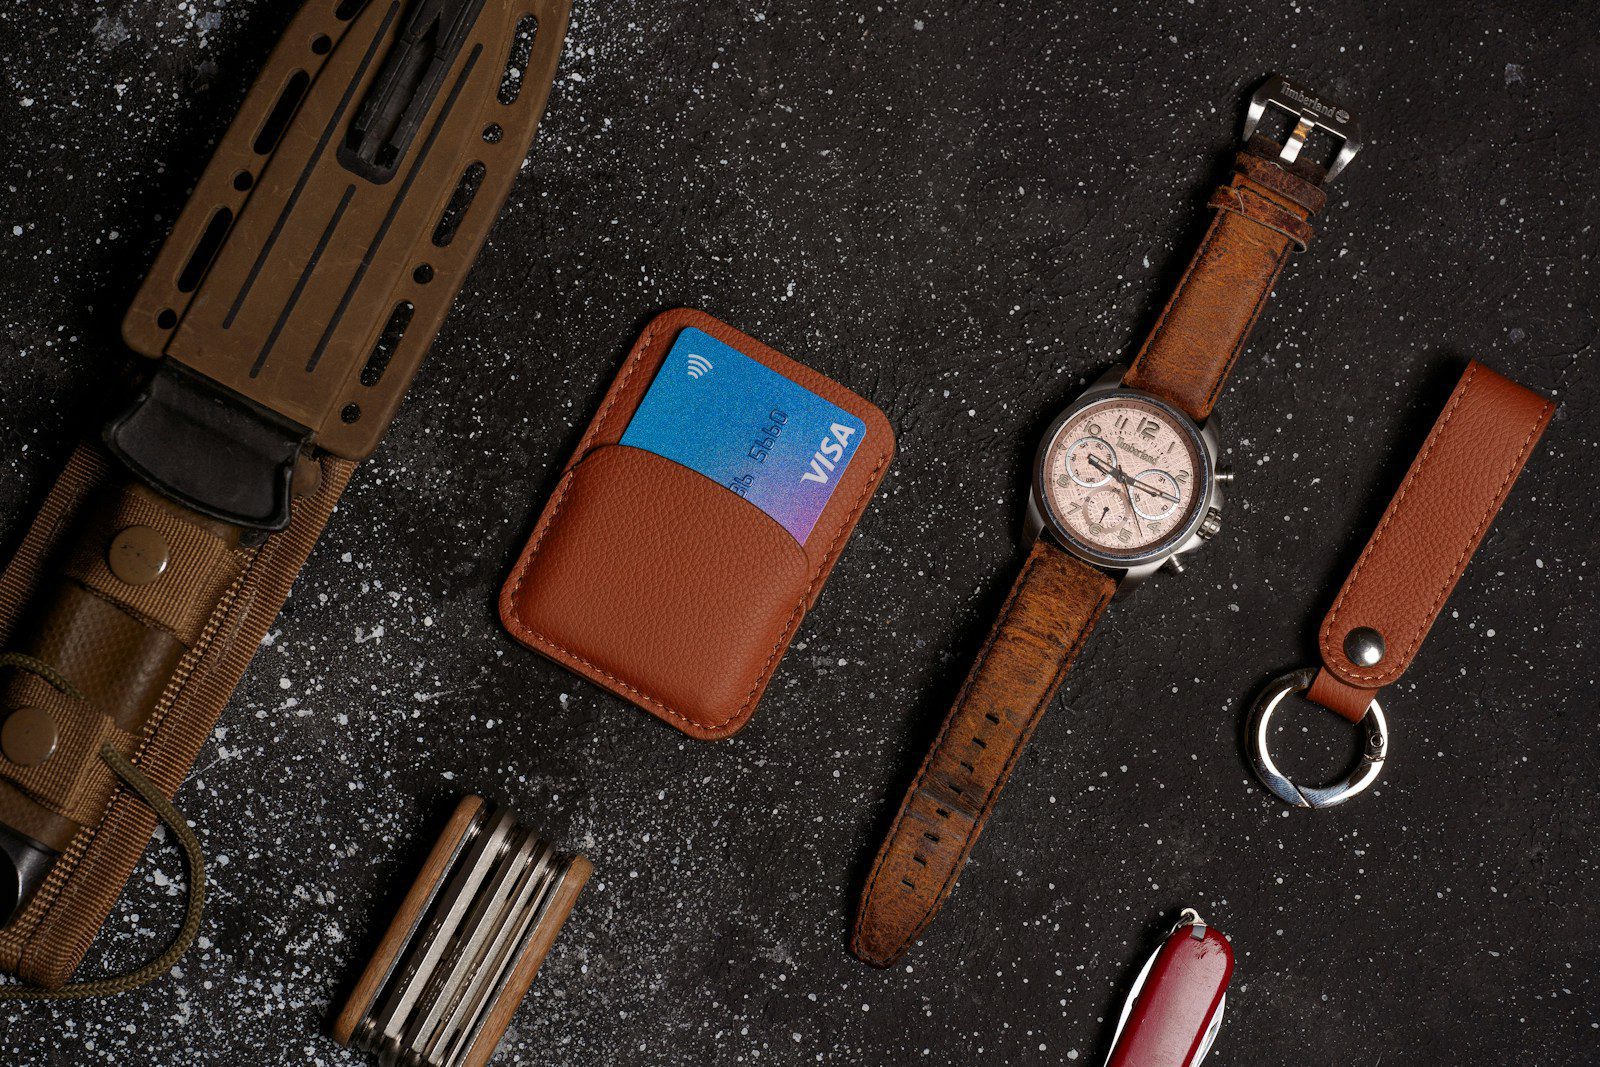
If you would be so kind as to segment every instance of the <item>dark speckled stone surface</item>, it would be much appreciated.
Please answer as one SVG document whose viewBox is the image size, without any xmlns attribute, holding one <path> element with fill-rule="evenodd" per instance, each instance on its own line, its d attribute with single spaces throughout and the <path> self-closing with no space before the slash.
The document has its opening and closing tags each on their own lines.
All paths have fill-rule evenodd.
<svg viewBox="0 0 1600 1067">
<path fill-rule="evenodd" d="M 356 1064 L 320 1032 L 456 795 L 483 791 L 594 858 L 597 873 L 508 1039 L 503 1061 L 527 1064 L 1092 1063 L 1104 1058 L 1107 1025 L 1158 929 L 1192 904 L 1232 936 L 1239 964 L 1214 1064 L 1591 1064 L 1600 1059 L 1596 569 L 1596 281 L 1600 42 L 1593 14 L 1562 3 L 1043 3 L 578 3 L 560 79 L 531 161 L 388 441 L 360 474 L 178 800 L 203 835 L 215 884 L 201 941 L 169 980 L 108 1003 L 0 1007 L 0 1062 L 24 1064 Z M 1070 675 L 946 910 L 904 967 L 878 974 L 845 954 L 846 925 L 867 859 L 1014 571 L 1027 463 L 1048 417 L 1139 340 L 1189 255 L 1254 83 L 1278 68 L 1326 90 L 1364 118 L 1371 143 L 1337 185 L 1312 250 L 1297 259 L 1221 404 L 1225 445 L 1239 476 L 1225 532 L 1187 568 L 1118 605 Z M 693 743 L 518 647 L 498 627 L 491 602 L 564 457 L 639 327 L 658 309 L 701 306 L 876 400 L 898 428 L 902 454 L 747 731 L 721 745 Z M 0 532 L 8 552 L 65 456 L 108 401 L 120 310 L 291 7 L 271 0 L 70 0 L 0 7 Z M 1267 677 L 1312 655 L 1314 626 L 1469 355 L 1561 400 L 1547 437 L 1406 679 L 1389 694 L 1394 756 L 1378 790 L 1333 813 L 1291 812 L 1254 785 L 1240 751 L 1242 703 Z M 154 847 L 85 965 L 88 973 L 130 966 L 177 923 L 180 862 Z M 1303 769 L 1332 772 L 1348 748 L 1336 725 L 1307 712 L 1290 721 Z"/>
</svg>

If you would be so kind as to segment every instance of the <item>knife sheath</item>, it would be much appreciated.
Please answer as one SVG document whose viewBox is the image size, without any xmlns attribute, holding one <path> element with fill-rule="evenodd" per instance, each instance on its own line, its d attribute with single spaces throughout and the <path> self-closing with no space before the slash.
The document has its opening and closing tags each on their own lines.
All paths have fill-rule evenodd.
<svg viewBox="0 0 1600 1067">
<path fill-rule="evenodd" d="M 224 137 L 125 317 L 122 336 L 151 366 L 146 385 L 97 441 L 79 445 L 0 579 L 0 649 L 35 667 L 0 673 L 0 846 L 20 875 L 10 909 L 0 889 L 0 968 L 43 986 L 57 987 L 72 975 L 142 853 L 156 818 L 110 771 L 100 754 L 114 748 L 169 797 L 175 793 L 277 613 L 358 462 L 376 447 L 518 174 L 544 108 L 565 32 L 569 0 L 311 0 L 295 16 Z"/>
</svg>

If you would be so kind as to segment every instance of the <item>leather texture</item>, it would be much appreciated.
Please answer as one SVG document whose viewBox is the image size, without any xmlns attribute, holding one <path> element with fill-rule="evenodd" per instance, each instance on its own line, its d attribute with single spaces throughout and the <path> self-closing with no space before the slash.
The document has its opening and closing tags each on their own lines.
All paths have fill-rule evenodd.
<svg viewBox="0 0 1600 1067">
<path fill-rule="evenodd" d="M 1232 947 L 1222 933 L 1210 927 L 1186 926 L 1172 933 L 1156 953 L 1105 1067 L 1191 1067 L 1202 1050 L 1207 1029 L 1227 990 L 1234 965 Z"/>
<path fill-rule="evenodd" d="M 0 819 L 63 852 L 42 888 L 22 914 L 0 931 L 0 968 L 43 986 L 57 987 L 70 978 L 149 842 L 157 818 L 145 803 L 121 788 L 95 752 L 108 739 L 169 798 L 176 793 L 333 509 L 356 464 L 324 456 L 319 462 L 319 489 L 295 502 L 291 527 L 256 547 L 229 546 L 218 555 L 213 546 L 220 525 L 164 504 L 138 486 L 129 486 L 100 447 L 84 444 L 75 452 L 0 579 L 0 646 L 27 649 L 75 681 L 90 703 L 64 696 L 30 674 L 6 673 L 0 708 L 47 706 L 63 729 L 57 753 L 38 767 L 20 768 L 0 759 Z M 175 552 L 167 573 L 150 585 L 118 587 L 91 562 L 121 517 L 134 516 L 167 529 Z M 192 599 L 199 588 L 216 595 L 198 625 Z M 190 567 L 213 568 L 204 575 L 190 574 Z"/>
<path fill-rule="evenodd" d="M 1025 747 L 1075 657 L 1115 592 L 1115 580 L 1042 537 L 1033 547 L 940 732 L 903 801 L 871 871 L 858 908 L 850 948 L 860 960 L 878 967 L 892 966 L 920 936 L 950 894 L 974 844 Z"/>
<path fill-rule="evenodd" d="M 1005 781 L 1071 661 L 1117 586 L 1112 578 L 1044 540 L 1035 545 L 1008 602 L 881 848 L 858 909 L 851 948 L 864 963 L 890 966 L 926 928 L 950 892 Z M 1207 419 L 1292 250 L 1305 248 L 1313 234 L 1308 220 L 1325 205 L 1322 168 L 1307 162 L 1280 164 L 1277 144 L 1257 135 L 1236 156 L 1233 176 L 1208 201 L 1215 214 L 1200 246 L 1121 384 L 1163 398 L 1202 424 Z"/>
<path fill-rule="evenodd" d="M 1123 381 L 1123 385 L 1167 400 L 1199 422 L 1207 420 L 1292 251 L 1304 249 L 1314 234 L 1308 220 L 1325 205 L 1325 195 L 1319 188 L 1323 171 L 1306 163 L 1286 168 L 1271 158 L 1278 147 L 1258 136 L 1237 155 L 1232 179 L 1213 193 L 1208 205 L 1216 211 L 1202 242 Z"/>
<path fill-rule="evenodd" d="M 1471 361 L 1324 620 L 1318 636 L 1323 666 L 1307 696 L 1353 721 L 1359 721 L 1378 690 L 1395 682 L 1412 662 L 1424 638 L 1504 502 L 1555 410 L 1555 404 L 1476 362 Z M 1377 630 L 1385 645 L 1383 657 L 1372 667 L 1353 663 L 1345 654 L 1346 637 L 1358 626 Z"/>
<path fill-rule="evenodd" d="M 887 470 L 894 451 L 894 434 L 882 413 L 861 397 L 703 313 L 682 308 L 661 314 L 644 330 L 572 457 L 500 595 L 500 615 L 509 632 L 524 644 L 697 739 L 730 737 L 748 721 L 795 633 Z M 659 456 L 617 443 L 680 331 L 692 325 L 861 418 L 867 427 L 856 453 L 804 545 L 760 509 L 705 476 Z"/>
</svg>

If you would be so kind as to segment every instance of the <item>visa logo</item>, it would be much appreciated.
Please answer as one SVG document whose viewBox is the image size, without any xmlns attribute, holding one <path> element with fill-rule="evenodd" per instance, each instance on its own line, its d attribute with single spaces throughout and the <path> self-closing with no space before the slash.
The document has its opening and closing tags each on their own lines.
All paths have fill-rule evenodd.
<svg viewBox="0 0 1600 1067">
<path fill-rule="evenodd" d="M 802 475 L 803 480 L 826 484 L 843 458 L 851 435 L 856 431 L 850 427 L 835 423 L 831 426 L 829 435 L 824 437 L 810 463 L 810 470 Z"/>
</svg>

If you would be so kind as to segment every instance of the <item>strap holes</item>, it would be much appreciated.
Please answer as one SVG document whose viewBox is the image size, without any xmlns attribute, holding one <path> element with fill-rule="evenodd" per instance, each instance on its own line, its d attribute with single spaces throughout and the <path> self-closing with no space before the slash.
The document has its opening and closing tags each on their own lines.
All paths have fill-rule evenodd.
<svg viewBox="0 0 1600 1067">
<path fill-rule="evenodd" d="M 946 809 L 940 807 L 936 809 L 936 813 L 940 819 L 946 819 L 950 816 L 950 812 Z"/>
<path fill-rule="evenodd" d="M 972 744 L 981 749 L 987 749 L 987 743 L 975 735 L 972 739 Z"/>
<path fill-rule="evenodd" d="M 922 866 L 927 866 L 927 861 L 919 854 L 914 854 L 912 858 L 914 862 Z"/>
<path fill-rule="evenodd" d="M 178 319 L 177 314 L 172 308 L 165 308 L 160 311 L 155 319 L 158 327 L 163 330 L 171 330 L 176 326 Z"/>
<path fill-rule="evenodd" d="M 323 33 L 312 40 L 311 45 L 311 49 L 315 55 L 326 55 L 331 51 L 332 45 L 332 39 Z"/>
<path fill-rule="evenodd" d="M 253 187 L 254 179 L 252 173 L 246 170 L 238 172 L 234 177 L 232 183 L 235 190 L 242 192 L 247 191 Z"/>
<path fill-rule="evenodd" d="M 975 773 L 975 767 L 970 763 L 962 760 L 959 765 L 968 771 Z"/>
<path fill-rule="evenodd" d="M 253 146 L 254 151 L 259 155 L 268 155 L 274 150 L 296 111 L 309 85 L 310 77 L 305 71 L 297 70 L 288 80 L 273 108 L 257 134 Z"/>
<path fill-rule="evenodd" d="M 482 133 L 482 139 L 485 143 L 494 144 L 498 143 L 503 139 L 504 133 L 503 129 L 498 123 L 491 123 L 485 127 Z"/>
<path fill-rule="evenodd" d="M 907 879 L 902 879 L 901 881 L 904 886 L 914 891 L 916 887 L 914 883 Z"/>
<path fill-rule="evenodd" d="M 925 831 L 923 835 L 926 839 L 936 844 L 940 842 L 941 838 L 937 835 L 930 832 Z"/>
<path fill-rule="evenodd" d="M 371 387 L 377 385 L 401 343 L 414 314 L 415 308 L 411 302 L 402 300 L 394 308 L 377 340 L 361 373 L 360 380 L 364 386 Z"/>
<path fill-rule="evenodd" d="M 222 245 L 233 220 L 233 213 L 228 207 L 219 207 L 213 214 L 189 258 L 179 275 L 176 283 L 180 292 L 189 293 L 195 291 Z"/>
<path fill-rule="evenodd" d="M 353 424 L 359 420 L 361 416 L 361 409 L 357 403 L 348 403 L 341 411 L 341 420 L 347 424 Z"/>
<path fill-rule="evenodd" d="M 992 712 L 985 714 L 985 718 L 993 724 L 998 725 L 1002 722 L 999 716 Z"/>
<path fill-rule="evenodd" d="M 474 162 L 464 170 L 452 195 L 438 221 L 432 240 L 436 247 L 447 247 L 454 239 L 459 228 L 475 198 L 486 174 L 486 167 L 480 162 Z"/>
<path fill-rule="evenodd" d="M 954 794 L 961 795 L 965 792 L 961 787 L 952 783 L 948 783 L 948 786 Z"/>
<path fill-rule="evenodd" d="M 369 0 L 341 0 L 335 11 L 335 17 L 342 21 L 348 21 L 354 18 L 366 5 Z"/>
<path fill-rule="evenodd" d="M 525 71 L 531 55 L 537 30 L 537 19 L 531 15 L 524 15 L 517 25 L 497 96 L 500 103 L 506 106 L 514 103 L 522 91 Z"/>
</svg>

